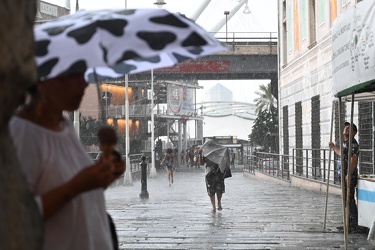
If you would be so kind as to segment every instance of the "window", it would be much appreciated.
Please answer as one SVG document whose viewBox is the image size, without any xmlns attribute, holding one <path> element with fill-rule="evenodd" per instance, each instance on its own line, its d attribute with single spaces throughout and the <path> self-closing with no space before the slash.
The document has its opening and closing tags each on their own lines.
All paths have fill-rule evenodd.
<svg viewBox="0 0 375 250">
<path fill-rule="evenodd" d="M 310 22 L 309 35 L 309 44 L 310 42 L 309 48 L 315 46 L 316 42 L 316 7 L 315 0 L 310 0 L 309 3 L 309 18 Z"/>
</svg>

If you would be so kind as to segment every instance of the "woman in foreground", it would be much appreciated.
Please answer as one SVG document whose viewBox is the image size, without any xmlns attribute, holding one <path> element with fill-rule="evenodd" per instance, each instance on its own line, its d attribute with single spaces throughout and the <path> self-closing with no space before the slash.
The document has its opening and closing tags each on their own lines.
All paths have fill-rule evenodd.
<svg viewBox="0 0 375 250">
<path fill-rule="evenodd" d="M 59 77 L 38 82 L 29 90 L 26 103 L 22 106 L 11 120 L 10 129 L 17 151 L 21 166 L 44 220 L 45 229 L 43 249 L 68 250 L 81 249 L 100 250 L 113 249 L 103 193 L 104 189 L 123 173 L 125 166 L 123 162 L 117 163 L 110 158 L 101 160 L 94 164 L 81 144 L 71 123 L 63 115 L 63 111 L 71 112 L 78 109 L 87 84 L 82 73 Z"/>
</svg>

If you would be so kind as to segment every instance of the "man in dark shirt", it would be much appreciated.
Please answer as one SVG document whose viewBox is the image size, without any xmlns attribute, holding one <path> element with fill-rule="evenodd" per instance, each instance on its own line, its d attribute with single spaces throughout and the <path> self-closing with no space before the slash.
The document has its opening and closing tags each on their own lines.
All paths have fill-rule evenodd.
<svg viewBox="0 0 375 250">
<path fill-rule="evenodd" d="M 357 167 L 359 151 L 359 145 L 354 137 L 357 133 L 357 128 L 355 124 L 350 124 L 348 121 L 343 124 L 345 125 L 343 133 L 344 140 L 343 147 L 343 157 L 344 157 L 342 170 L 344 174 L 345 178 L 344 187 L 345 192 L 344 197 L 346 197 L 347 188 L 348 176 L 350 176 L 350 184 L 349 207 L 349 231 L 353 231 L 357 230 L 358 226 L 358 212 L 356 203 L 354 198 L 355 194 L 355 190 L 357 185 L 358 179 L 358 171 Z M 349 148 L 349 137 L 350 127 L 352 127 L 352 146 L 351 159 L 348 154 Z M 340 148 L 332 142 L 330 142 L 328 147 L 332 148 L 337 155 L 340 155 Z M 350 159 L 350 164 L 348 164 L 349 160 Z M 346 205 L 346 198 L 345 203 Z"/>
</svg>

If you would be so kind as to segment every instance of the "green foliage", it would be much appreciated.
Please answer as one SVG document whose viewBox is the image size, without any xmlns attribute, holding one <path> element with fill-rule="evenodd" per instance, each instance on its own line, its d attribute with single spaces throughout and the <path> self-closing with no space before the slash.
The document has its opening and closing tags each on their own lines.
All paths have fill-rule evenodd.
<svg viewBox="0 0 375 250">
<path fill-rule="evenodd" d="M 253 100 L 256 102 L 257 110 L 256 108 L 256 113 L 266 110 L 270 112 L 275 110 L 276 109 L 277 111 L 277 103 L 276 99 L 272 94 L 271 83 L 270 83 L 266 85 L 260 85 L 260 91 L 256 91 L 255 93 L 259 96 Z"/>
<path fill-rule="evenodd" d="M 260 92 L 255 92 L 260 96 L 254 100 L 257 106 L 256 113 L 257 111 L 257 117 L 254 122 L 251 133 L 249 136 L 249 142 L 253 145 L 261 146 L 265 151 L 271 150 L 271 152 L 278 152 L 278 112 L 276 103 L 276 99 L 272 96 L 271 89 L 271 84 L 266 85 L 260 85 Z"/>
<path fill-rule="evenodd" d="M 80 116 L 80 137 L 82 144 L 86 147 L 94 145 L 98 145 L 98 142 L 97 133 L 102 125 L 100 121 L 95 119 L 91 117 Z"/>
<path fill-rule="evenodd" d="M 142 141 L 137 139 L 135 139 L 130 141 L 130 152 L 128 153 L 133 154 L 137 154 L 141 153 L 143 148 Z"/>
</svg>

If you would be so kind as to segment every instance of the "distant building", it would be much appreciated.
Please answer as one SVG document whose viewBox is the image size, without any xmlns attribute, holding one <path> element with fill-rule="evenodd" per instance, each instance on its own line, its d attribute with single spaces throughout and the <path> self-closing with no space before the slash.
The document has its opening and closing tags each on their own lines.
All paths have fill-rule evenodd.
<svg viewBox="0 0 375 250">
<path fill-rule="evenodd" d="M 232 91 L 222 85 L 223 84 L 218 83 L 217 84 L 205 92 L 205 102 L 208 103 L 207 107 L 211 107 L 210 108 L 205 110 L 205 115 L 208 116 L 212 116 L 216 117 L 225 116 L 231 115 L 233 112 L 232 106 L 228 104 L 224 104 L 224 103 L 229 102 L 233 102 L 233 95 Z M 211 102 L 219 102 L 216 104 Z"/>
<path fill-rule="evenodd" d="M 37 11 L 35 19 L 36 24 L 37 23 L 41 23 L 55 19 L 58 17 L 65 15 L 70 14 L 70 1 L 68 0 L 38 0 L 37 3 Z"/>
<path fill-rule="evenodd" d="M 218 83 L 217 84 L 205 92 L 205 98 L 206 102 L 232 102 L 233 100 L 233 95 L 232 91 L 222 85 L 223 84 Z"/>
</svg>

